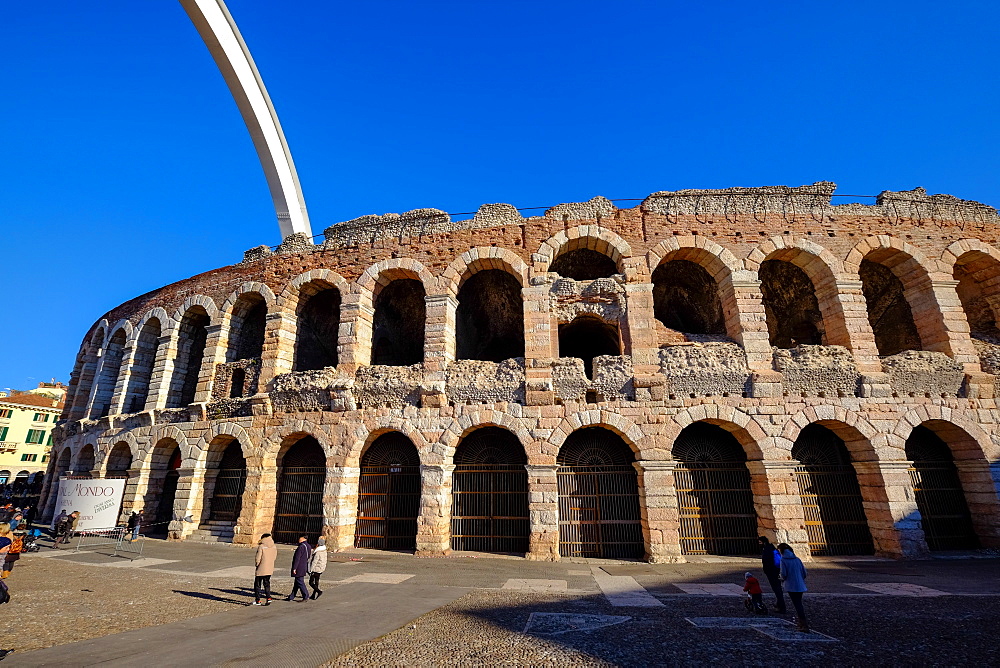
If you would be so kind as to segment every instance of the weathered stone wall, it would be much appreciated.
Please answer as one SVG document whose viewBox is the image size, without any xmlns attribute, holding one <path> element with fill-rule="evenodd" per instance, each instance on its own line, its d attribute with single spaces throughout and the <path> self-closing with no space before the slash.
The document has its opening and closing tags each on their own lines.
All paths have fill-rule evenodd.
<svg viewBox="0 0 1000 668">
<path fill-rule="evenodd" d="M 653 193 L 640 206 L 621 210 L 604 198 L 554 207 L 541 216 L 525 218 L 510 205 L 484 205 L 472 220 L 454 221 L 438 209 L 366 217 L 330 227 L 320 247 L 292 237 L 276 249 L 255 248 L 237 265 L 217 269 L 135 298 L 106 314 L 88 332 L 77 360 L 52 462 L 84 463 L 86 447 L 96 451 L 95 475 L 107 469 L 107 453 L 123 442 L 134 457 L 126 510 L 154 502 L 171 451 L 183 452 L 174 517 L 202 516 L 214 459 L 234 439 L 244 449 L 249 479 L 233 541 L 247 544 L 274 521 L 278 457 L 300 438 L 314 436 L 327 453 L 326 533 L 337 549 L 352 545 L 361 452 L 377 435 L 393 429 L 409 437 L 420 454 L 423 483 L 417 543 L 422 554 L 448 551 L 454 448 L 468 432 L 485 425 L 507 428 L 521 441 L 529 463 L 530 558 L 559 558 L 556 458 L 569 433 L 596 425 L 620 435 L 636 456 L 647 557 L 653 560 L 681 559 L 671 446 L 683 427 L 707 421 L 732 433 L 746 451 L 761 533 L 802 546 L 807 537 L 790 447 L 804 426 L 821 423 L 845 442 L 858 474 L 870 528 L 879 554 L 910 557 L 926 549 L 902 447 L 915 426 L 925 425 L 949 443 L 984 545 L 1000 545 L 1000 429 L 995 396 L 1000 353 L 981 331 L 973 339 L 963 304 L 975 304 L 974 322 L 988 324 L 991 304 L 1000 305 L 1000 221 L 992 207 L 919 190 L 881 194 L 875 205 L 831 205 L 832 183 L 808 186 Z M 523 302 L 524 356 L 498 362 L 458 359 L 456 318 L 460 285 L 470 276 L 487 269 L 503 270 L 518 280 Z M 398 320 L 423 336 L 423 362 L 406 366 L 370 366 L 378 296 L 398 278 L 420 283 L 424 305 Z M 340 292 L 336 367 L 294 372 L 300 298 L 331 288 Z M 787 313 L 814 325 L 824 344 L 773 349 L 776 332 L 784 345 L 797 343 L 766 305 L 760 267 L 771 260 L 789 263 L 807 278 L 815 294 L 796 293 Z M 229 399 L 229 345 L 246 303 L 266 305 L 264 343 L 251 396 Z M 596 317 L 620 334 L 622 355 L 597 355 L 590 381 L 580 359 L 559 357 L 559 326 L 585 314 Z M 918 338 L 896 355 L 881 357 L 875 339 L 881 317 L 892 310 L 908 311 Z M 208 323 L 201 367 L 189 370 L 177 361 L 187 353 L 180 323 L 191 312 L 203 313 Z M 139 331 L 154 316 L 162 325 L 152 369 L 142 360 L 149 388 L 135 387 Z M 876 286 L 862 269 L 866 261 L 885 268 L 901 286 L 877 311 L 885 272 Z M 700 295 L 692 318 L 676 320 L 663 315 L 668 292 L 676 302 L 688 293 Z M 608 259 L 592 272 L 566 260 L 562 271 L 597 277 L 575 280 L 559 274 L 559 257 L 578 250 L 577 265 L 594 252 Z M 149 389 L 144 410 L 124 416 L 125 397 Z M 198 386 L 193 404 L 169 409 L 181 386 Z M 127 341 L 121 361 L 102 353 L 112 339 Z M 689 268 L 654 273 L 676 259 L 699 266 L 697 278 Z M 89 420 L 96 402 L 110 400 L 110 416 Z M 700 318 L 704 333 L 672 329 Z M 192 528 L 177 520 L 170 531 L 182 539 Z M 50 476 L 48 513 L 55 498 Z M 701 294 L 714 283 L 717 295 Z"/>
</svg>

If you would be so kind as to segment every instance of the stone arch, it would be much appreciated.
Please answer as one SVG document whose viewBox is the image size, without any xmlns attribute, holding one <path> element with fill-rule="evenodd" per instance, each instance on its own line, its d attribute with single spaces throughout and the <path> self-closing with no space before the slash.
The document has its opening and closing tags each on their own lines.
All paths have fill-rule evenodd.
<svg viewBox="0 0 1000 668">
<path fill-rule="evenodd" d="M 290 281 L 282 291 L 277 299 L 278 310 L 289 315 L 294 315 L 304 288 L 307 288 L 311 283 L 319 286 L 337 288 L 344 295 L 349 294 L 351 290 L 350 284 L 337 272 L 327 269 L 313 269 L 297 276 Z"/>
<path fill-rule="evenodd" d="M 613 231 L 598 225 L 582 225 L 557 233 L 541 244 L 537 252 L 533 268 L 539 272 L 548 272 L 551 265 L 560 254 L 580 249 L 587 249 L 606 255 L 617 265 L 618 273 L 625 273 L 624 261 L 633 254 L 630 244 Z"/>
<path fill-rule="evenodd" d="M 417 449 L 422 465 L 444 463 L 441 447 L 435 447 L 435 452 L 431 452 L 431 445 L 420 431 L 414 428 L 411 420 L 392 416 L 383 416 L 370 422 L 359 424 L 352 434 L 353 438 L 347 451 L 343 454 L 345 467 L 356 467 L 360 465 L 360 459 L 363 452 L 372 442 L 384 433 L 391 431 L 397 431 L 408 437 Z"/>
<path fill-rule="evenodd" d="M 629 419 L 612 412 L 600 410 L 577 411 L 566 416 L 544 444 L 542 454 L 554 460 L 567 437 L 576 430 L 586 427 L 603 427 L 617 434 L 631 449 L 637 460 L 656 459 L 668 459 L 656 450 L 651 448 L 649 439 L 639 426 Z"/>
<path fill-rule="evenodd" d="M 252 281 L 248 281 L 243 283 L 229 295 L 220 310 L 222 318 L 222 324 L 229 325 L 232 317 L 233 308 L 242 296 L 249 294 L 256 294 L 263 298 L 269 312 L 273 312 L 277 303 L 277 298 L 269 286 L 263 283 Z"/>
<path fill-rule="evenodd" d="M 167 441 L 172 441 L 174 445 L 180 448 L 182 461 L 191 460 L 192 456 L 192 448 L 185 434 L 180 428 L 169 424 L 154 427 L 143 449 L 137 455 L 137 460 L 141 461 L 142 468 L 148 468 L 152 466 L 154 452 L 161 443 Z"/>
<path fill-rule="evenodd" d="M 762 428 L 749 414 L 730 406 L 715 404 L 701 404 L 681 411 L 673 416 L 672 420 L 667 423 L 665 433 L 660 437 L 664 445 L 662 459 L 672 459 L 670 452 L 673 444 L 684 428 L 696 422 L 706 422 L 720 427 L 734 436 L 746 452 L 748 461 L 770 459 L 790 459 L 790 445 L 782 447 L 779 440 L 768 436 Z"/>
<path fill-rule="evenodd" d="M 745 269 L 742 262 L 729 250 L 704 236 L 686 235 L 684 236 L 673 236 L 659 242 L 649 250 L 645 258 L 650 274 L 662 263 L 674 259 L 684 259 L 695 263 L 706 269 L 719 285 L 736 280 L 747 280 L 752 277 Z"/>
<path fill-rule="evenodd" d="M 128 448 L 132 461 L 131 465 L 127 468 L 135 468 L 139 466 L 141 460 L 142 450 L 139 440 L 132 431 L 128 431 L 109 437 L 103 437 L 98 439 L 98 467 L 102 474 L 108 470 L 109 460 L 114 450 L 118 445 L 123 444 Z"/>
<path fill-rule="evenodd" d="M 526 263 L 518 256 L 508 249 L 496 247 L 474 247 L 463 253 L 450 264 L 440 275 L 440 289 L 456 298 L 461 285 L 469 278 L 480 271 L 491 269 L 497 269 L 505 271 L 517 278 L 523 288 L 528 284 L 529 269 Z"/>
<path fill-rule="evenodd" d="M 475 411 L 464 414 L 454 419 L 444 430 L 439 438 L 438 442 L 442 448 L 441 454 L 444 462 L 450 462 L 454 459 L 455 450 L 461 441 L 472 432 L 483 427 L 498 427 L 511 432 L 520 443 L 530 461 L 531 457 L 531 446 L 534 440 L 530 433 L 518 419 L 499 411 L 487 410 L 489 411 Z"/>
<path fill-rule="evenodd" d="M 123 364 L 124 381 L 123 386 L 123 395 L 120 402 L 123 413 L 134 413 L 144 410 L 151 395 L 156 392 L 153 375 L 157 368 L 157 361 L 160 357 L 160 339 L 169 331 L 173 329 L 173 323 L 164 309 L 159 306 L 144 314 L 136 326 L 127 346 L 127 352 Z"/>
<path fill-rule="evenodd" d="M 255 282 L 245 282 L 230 295 L 220 310 L 226 363 L 263 357 L 267 315 L 274 312 L 277 299 L 268 286 Z"/>
<path fill-rule="evenodd" d="M 362 305 L 371 308 L 375 298 L 381 290 L 394 280 L 401 279 L 412 279 L 420 281 L 423 285 L 426 294 L 435 294 L 437 290 L 436 279 L 419 261 L 408 258 L 393 258 L 381 261 L 367 268 L 355 282 L 356 287 L 360 294 Z"/>
<path fill-rule="evenodd" d="M 1000 251 L 991 245 L 975 239 L 964 239 L 950 245 L 942 254 L 941 263 L 945 268 L 950 268 L 952 277 L 958 282 L 956 288 L 972 337 L 995 345 L 1000 336 Z"/>
<path fill-rule="evenodd" d="M 127 327 L 117 324 L 109 332 L 102 347 L 102 352 L 99 365 L 95 374 L 94 387 L 92 394 L 90 418 L 100 418 L 118 412 L 113 400 L 118 394 L 116 390 L 124 374 L 124 364 L 127 342 L 132 330 L 130 323 Z"/>
<path fill-rule="evenodd" d="M 73 458 L 72 468 L 74 475 L 90 477 L 91 471 L 97 468 L 97 446 L 96 439 L 89 439 L 80 445 Z"/>
<path fill-rule="evenodd" d="M 907 412 L 897 423 L 894 433 L 904 440 L 908 438 L 914 427 L 922 425 L 927 426 L 948 444 L 956 461 L 977 459 L 992 462 L 1000 461 L 1000 448 L 983 428 L 976 421 L 965 416 L 959 411 L 942 406 L 926 405 Z"/>
<path fill-rule="evenodd" d="M 209 462 L 212 452 L 211 445 L 217 445 L 223 440 L 227 444 L 235 440 L 239 442 L 245 459 L 249 460 L 259 454 L 256 444 L 244 427 L 238 424 L 230 422 L 214 423 L 209 430 L 200 438 L 197 444 L 190 453 L 198 466 L 204 468 Z"/>
<path fill-rule="evenodd" d="M 849 253 L 844 263 L 846 271 L 861 278 L 869 317 L 881 355 L 891 355 L 913 347 L 919 338 L 920 349 L 954 355 L 945 320 L 945 316 L 934 290 L 933 281 L 952 279 L 941 271 L 939 263 L 908 243 L 886 235 L 878 235 L 861 240 Z M 893 280 L 901 287 L 902 299 L 893 297 Z"/>
<path fill-rule="evenodd" d="M 761 273 L 766 262 L 786 262 L 802 271 L 809 280 L 821 321 L 818 328 L 822 336 L 822 343 L 826 345 L 840 345 L 851 349 L 852 345 L 845 315 L 838 291 L 838 278 L 845 272 L 842 263 L 827 249 L 812 241 L 782 236 L 776 236 L 769 239 L 752 251 L 746 261 L 747 269 Z M 762 289 L 768 288 L 762 284 Z"/>
<path fill-rule="evenodd" d="M 289 283 L 279 296 L 278 307 L 283 316 L 282 323 L 283 335 L 278 338 L 278 356 L 287 368 L 294 371 L 316 370 L 339 365 L 342 355 L 340 340 L 340 331 L 344 321 L 344 298 L 350 291 L 350 286 L 342 276 L 328 269 L 314 269 L 298 276 Z"/>
<path fill-rule="evenodd" d="M 170 319 L 170 323 L 173 327 L 170 331 L 171 336 L 176 336 L 176 330 L 180 325 L 182 320 L 189 310 L 197 306 L 202 308 L 208 315 L 212 324 L 219 324 L 219 309 L 212 298 L 202 295 L 192 295 L 186 299 L 174 312 L 173 316 Z"/>
<path fill-rule="evenodd" d="M 836 406 L 824 405 L 809 407 L 795 414 L 784 425 L 781 436 L 789 444 L 794 443 L 803 429 L 811 424 L 818 424 L 825 427 L 842 439 L 855 462 L 875 462 L 888 459 L 898 459 L 900 454 L 890 447 L 884 435 L 865 418 L 852 411 Z"/>
</svg>

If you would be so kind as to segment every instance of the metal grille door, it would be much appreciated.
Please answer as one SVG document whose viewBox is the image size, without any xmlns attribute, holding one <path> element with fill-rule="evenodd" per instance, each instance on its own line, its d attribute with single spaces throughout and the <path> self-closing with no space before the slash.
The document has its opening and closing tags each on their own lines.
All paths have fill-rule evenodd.
<svg viewBox="0 0 1000 668">
<path fill-rule="evenodd" d="M 560 466 L 557 472 L 559 503 L 560 556 L 572 557 L 633 558 L 643 557 L 644 548 L 638 498 L 637 471 L 630 465 Z"/>
<path fill-rule="evenodd" d="M 525 467 L 526 456 L 518 439 L 507 430 L 496 427 L 486 427 L 477 430 L 465 437 L 456 450 L 454 461 L 456 466 L 452 476 L 452 500 L 451 545 L 453 550 L 509 553 L 525 553 L 528 549 L 529 524 L 528 509 L 528 479 Z"/>
<path fill-rule="evenodd" d="M 210 519 L 214 521 L 236 521 L 241 510 L 242 498 L 246 482 L 246 468 L 229 468 L 227 469 L 220 469 L 216 478 L 211 505 Z"/>
<path fill-rule="evenodd" d="M 864 509 L 856 474 L 852 466 L 836 465 L 829 466 L 803 465 L 796 467 L 796 475 L 805 516 L 805 521 L 811 554 L 815 556 L 856 555 L 869 555 L 875 552 Z"/>
<path fill-rule="evenodd" d="M 362 466 L 359 484 L 358 516 L 355 532 L 355 547 L 388 550 L 413 550 L 416 546 L 415 541 L 421 486 L 419 466 Z"/>
<path fill-rule="evenodd" d="M 281 470 L 278 491 L 278 498 L 273 531 L 274 541 L 281 543 L 296 543 L 301 535 L 306 535 L 313 539 L 321 535 L 324 521 L 323 504 L 323 491 L 326 471 L 325 467 L 286 467 Z"/>
<path fill-rule="evenodd" d="M 921 425 L 915 428 L 906 442 L 906 453 L 912 464 L 909 471 L 915 494 L 915 499 L 922 518 L 922 526 L 929 549 L 935 551 L 977 549 L 980 544 L 973 525 L 965 494 L 948 445 L 930 429 Z"/>
<path fill-rule="evenodd" d="M 675 484 L 678 496 L 680 527 L 680 541 L 682 554 L 745 555 L 757 552 L 757 521 L 750 484 L 750 475 L 744 463 L 720 463 L 680 464 L 675 470 Z"/>
</svg>

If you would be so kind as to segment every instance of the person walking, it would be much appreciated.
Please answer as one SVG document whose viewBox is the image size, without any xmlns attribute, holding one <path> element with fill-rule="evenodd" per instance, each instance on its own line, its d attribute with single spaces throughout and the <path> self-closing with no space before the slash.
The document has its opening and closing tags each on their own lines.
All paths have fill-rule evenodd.
<svg viewBox="0 0 1000 668">
<path fill-rule="evenodd" d="M 777 546 L 781 556 L 780 576 L 788 593 L 796 612 L 796 621 L 798 630 L 805 633 L 810 632 L 802 601 L 803 595 L 807 590 L 805 583 L 806 575 L 806 569 L 801 561 L 787 543 L 781 543 Z"/>
<path fill-rule="evenodd" d="M 320 579 L 327 565 L 328 557 L 324 537 L 319 537 L 317 546 L 312 552 L 309 559 L 309 587 L 313 590 L 310 598 L 314 600 L 319 598 L 323 592 L 319 587 Z"/>
<path fill-rule="evenodd" d="M 254 588 L 255 600 L 253 605 L 270 605 L 272 600 L 271 594 L 270 581 L 274 571 L 274 566 L 277 553 L 276 547 L 270 533 L 264 533 L 259 540 L 255 557 L 255 571 Z"/>
<path fill-rule="evenodd" d="M 5 522 L 0 522 L 0 556 L 4 565 L 4 570 L 6 573 L 6 564 L 9 553 L 13 543 L 13 537 L 10 530 L 9 524 Z M 2 579 L 6 578 L 6 574 L 3 574 Z"/>
<path fill-rule="evenodd" d="M 59 543 L 68 544 L 76 529 L 80 513 L 77 511 L 72 511 L 66 518 L 63 523 L 63 529 L 61 537 L 55 542 Z"/>
<path fill-rule="evenodd" d="M 131 541 L 135 541 L 138 539 L 144 517 L 144 511 L 142 510 L 137 511 L 139 512 L 133 511 L 130 516 L 127 523 L 127 527 L 131 534 Z"/>
<path fill-rule="evenodd" d="M 309 594 L 306 587 L 305 578 L 308 572 L 311 549 L 306 536 L 300 536 L 298 540 L 298 544 L 292 558 L 292 562 L 290 574 L 294 580 L 294 584 L 291 592 L 286 600 L 291 601 L 295 600 L 296 593 L 301 591 L 302 601 L 309 600 Z"/>
<path fill-rule="evenodd" d="M 781 560 L 779 552 L 766 536 L 759 536 L 758 541 L 761 553 L 762 569 L 765 576 L 776 598 L 775 611 L 780 614 L 785 614 L 787 611 L 784 599 L 780 574 L 780 564 Z"/>
<path fill-rule="evenodd" d="M 27 534 L 27 525 L 22 522 L 15 530 L 11 531 L 9 537 L 12 541 L 7 552 L 4 556 L 2 568 L 0 572 L 0 579 L 6 579 L 10 574 L 13 569 L 15 564 L 20 558 L 23 547 L 24 539 Z"/>
</svg>

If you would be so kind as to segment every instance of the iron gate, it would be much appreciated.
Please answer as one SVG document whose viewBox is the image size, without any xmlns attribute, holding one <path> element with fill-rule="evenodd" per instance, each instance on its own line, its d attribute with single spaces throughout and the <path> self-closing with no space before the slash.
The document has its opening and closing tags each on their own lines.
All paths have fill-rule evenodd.
<svg viewBox="0 0 1000 668">
<path fill-rule="evenodd" d="M 323 504 L 323 490 L 325 483 L 326 467 L 283 467 L 279 475 L 278 498 L 272 534 L 276 543 L 295 543 L 301 535 L 315 537 L 321 535 L 324 521 Z"/>
<path fill-rule="evenodd" d="M 675 470 L 675 483 L 678 499 L 680 527 L 681 554 L 744 555 L 757 553 L 757 519 L 753 504 L 749 472 L 744 464 L 731 462 L 717 463 L 700 462 L 696 464 L 680 463 Z"/>
<path fill-rule="evenodd" d="M 236 521 L 241 510 L 242 500 L 246 482 L 246 468 L 227 468 L 218 470 L 215 482 L 211 503 L 210 520 L 215 521 Z"/>
<path fill-rule="evenodd" d="M 528 483 L 525 454 L 517 438 L 507 430 L 496 427 L 484 427 L 474 431 L 463 439 L 456 451 L 454 459 L 456 465 L 452 475 L 452 504 L 451 545 L 453 550 L 510 553 L 527 553 L 529 532 L 528 501 Z"/>
<path fill-rule="evenodd" d="M 805 522 L 811 554 L 815 556 L 858 555 L 869 555 L 875 553 L 855 470 L 849 465 L 801 465 L 796 467 L 796 476 L 805 517 Z"/>
<path fill-rule="evenodd" d="M 158 500 L 153 532 L 167 532 L 169 523 L 173 520 L 173 510 L 179 478 L 179 473 L 175 470 L 170 470 L 165 473 L 162 490 Z"/>
<path fill-rule="evenodd" d="M 421 478 L 418 466 L 389 465 L 385 466 L 362 466 L 360 474 L 357 524 L 355 531 L 355 547 L 388 550 L 412 550 L 416 548 L 415 542 L 421 487 Z"/>
<path fill-rule="evenodd" d="M 598 466 L 560 466 L 557 470 L 559 513 L 559 555 L 570 557 L 637 558 L 645 554 L 638 500 L 637 472 L 632 465 L 602 465 Z"/>
<path fill-rule="evenodd" d="M 921 425 L 915 427 L 905 446 L 906 455 L 912 462 L 909 472 L 928 548 L 935 551 L 977 549 L 980 545 L 974 527 L 964 491 L 949 446 L 929 428 Z"/>
</svg>

